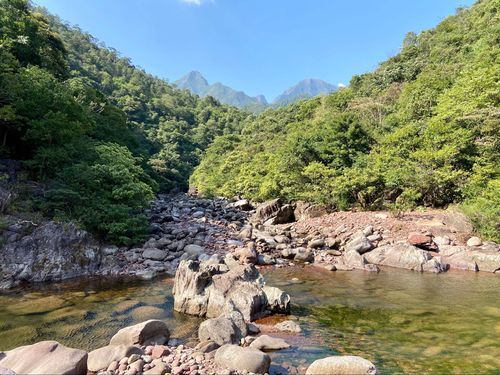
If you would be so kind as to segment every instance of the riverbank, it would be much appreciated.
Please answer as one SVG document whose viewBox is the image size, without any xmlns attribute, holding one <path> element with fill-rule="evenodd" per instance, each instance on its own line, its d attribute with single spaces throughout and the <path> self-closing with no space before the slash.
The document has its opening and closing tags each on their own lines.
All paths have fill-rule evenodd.
<svg viewBox="0 0 500 375">
<path fill-rule="evenodd" d="M 261 266 L 283 267 L 303 262 L 326 266 L 331 270 L 348 270 L 359 269 L 376 272 L 380 265 L 423 271 L 442 272 L 448 269 L 494 272 L 500 269 L 500 245 L 484 241 L 472 234 L 472 227 L 464 216 L 454 211 L 432 210 L 424 212 L 410 212 L 396 216 L 388 212 L 337 212 L 329 214 L 326 208 L 297 202 L 293 206 L 274 200 L 254 207 L 250 202 L 243 200 L 231 202 L 223 199 L 200 199 L 185 195 L 159 196 L 147 212 L 150 223 L 151 237 L 144 243 L 134 247 L 119 247 L 98 243 L 90 235 L 71 224 L 19 222 L 8 226 L 0 235 L 4 244 L 0 257 L 0 288 L 9 288 L 17 285 L 35 282 L 50 282 L 85 276 L 130 276 L 149 279 L 163 273 L 174 274 L 181 260 L 195 258 L 203 252 L 207 255 L 233 253 Z"/>
</svg>

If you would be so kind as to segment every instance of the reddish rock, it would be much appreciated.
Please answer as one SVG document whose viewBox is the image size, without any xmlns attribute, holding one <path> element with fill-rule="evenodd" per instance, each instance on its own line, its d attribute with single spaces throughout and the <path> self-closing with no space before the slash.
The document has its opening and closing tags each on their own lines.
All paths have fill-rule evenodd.
<svg viewBox="0 0 500 375">
<path fill-rule="evenodd" d="M 433 242 L 432 236 L 416 232 L 413 232 L 408 235 L 407 241 L 411 244 L 418 247 L 425 249 L 435 249 L 435 245 Z"/>
<path fill-rule="evenodd" d="M 157 345 L 153 347 L 151 354 L 152 358 L 157 359 L 170 354 L 170 353 L 169 349 L 165 346 L 159 345 Z"/>
</svg>

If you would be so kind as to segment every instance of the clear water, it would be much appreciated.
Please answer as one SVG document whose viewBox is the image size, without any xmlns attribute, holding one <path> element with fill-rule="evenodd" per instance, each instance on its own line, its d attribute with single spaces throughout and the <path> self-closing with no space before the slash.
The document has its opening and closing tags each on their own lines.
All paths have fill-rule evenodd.
<svg viewBox="0 0 500 375">
<path fill-rule="evenodd" d="M 384 270 L 378 274 L 359 272 L 302 271 L 295 269 L 283 269 L 267 273 L 268 282 L 287 291 L 292 296 L 293 310 L 306 334 L 313 342 L 307 353 L 292 350 L 288 357 L 322 357 L 331 353 L 359 355 L 370 360 L 377 365 L 381 373 L 444 373 L 457 374 L 500 373 L 500 276 L 486 273 L 450 272 L 443 274 L 423 274 L 397 269 Z M 276 356 L 275 361 L 290 361 L 282 354 Z"/>
<path fill-rule="evenodd" d="M 294 346 L 289 350 L 273 353 L 273 363 L 280 364 L 306 365 L 314 359 L 334 354 L 348 354 L 359 355 L 373 361 L 383 373 L 403 373 L 500 374 L 500 276 L 486 273 L 450 272 L 440 275 L 416 273 L 397 269 L 386 270 L 376 274 L 361 272 L 327 272 L 310 267 L 303 269 L 298 268 L 264 271 L 268 283 L 286 290 L 292 297 L 292 314 L 296 316 L 303 330 L 303 335 L 287 338 Z M 150 318 L 165 319 L 173 332 L 173 336 L 188 341 L 195 338 L 199 319 L 172 312 L 172 279 L 164 279 L 147 282 L 99 280 L 61 284 L 15 291 L 0 295 L 0 351 L 46 339 L 55 339 L 67 345 L 89 350 L 108 344 L 111 336 L 120 328 Z"/>
</svg>

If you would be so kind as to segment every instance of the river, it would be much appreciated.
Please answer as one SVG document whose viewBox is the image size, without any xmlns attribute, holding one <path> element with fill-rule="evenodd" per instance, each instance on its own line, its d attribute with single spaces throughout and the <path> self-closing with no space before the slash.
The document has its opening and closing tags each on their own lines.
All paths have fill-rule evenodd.
<svg viewBox="0 0 500 375">
<path fill-rule="evenodd" d="M 463 272 L 449 272 L 445 274 L 423 274 L 397 269 L 386 269 L 377 274 L 359 271 L 347 272 L 328 272 L 312 267 L 263 270 L 269 285 L 277 286 L 288 292 L 292 298 L 292 313 L 298 320 L 303 330 L 301 337 L 289 338 L 294 346 L 289 350 L 273 353 L 273 363 L 309 364 L 314 359 L 333 354 L 350 354 L 359 355 L 374 362 L 382 373 L 500 373 L 500 277 L 495 274 Z M 101 279 L 84 280 L 19 289 L 0 294 L 0 351 L 46 339 L 53 339 L 69 346 L 90 350 L 106 345 L 112 335 L 120 328 L 151 318 L 165 319 L 172 331 L 172 335 L 184 342 L 194 341 L 200 319 L 173 312 L 172 278 L 164 278 L 151 281 Z"/>
</svg>

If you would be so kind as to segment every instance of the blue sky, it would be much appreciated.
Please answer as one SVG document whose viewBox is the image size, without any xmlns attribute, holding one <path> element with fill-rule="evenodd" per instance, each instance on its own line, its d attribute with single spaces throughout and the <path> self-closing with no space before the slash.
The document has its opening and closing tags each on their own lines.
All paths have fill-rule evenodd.
<svg viewBox="0 0 500 375">
<path fill-rule="evenodd" d="M 457 7 L 471 5 L 473 0 L 236 0 L 33 0 L 37 4 L 44 6 L 70 23 L 78 25 L 108 45 L 116 49 L 149 72 L 172 81 L 193 70 L 199 70 L 211 84 L 218 81 L 251 95 L 264 94 L 269 100 L 304 78 L 319 78 L 332 83 L 348 83 L 352 75 L 370 71 L 380 62 L 397 53 L 407 31 L 418 32 L 435 26 L 445 17 L 454 13 Z"/>
</svg>

